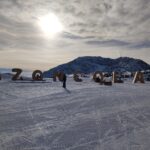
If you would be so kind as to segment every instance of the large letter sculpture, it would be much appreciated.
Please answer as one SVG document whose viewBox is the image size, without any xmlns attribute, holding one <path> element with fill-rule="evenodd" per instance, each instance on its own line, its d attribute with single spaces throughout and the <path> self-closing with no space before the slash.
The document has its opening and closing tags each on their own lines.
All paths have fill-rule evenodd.
<svg viewBox="0 0 150 150">
<path fill-rule="evenodd" d="M 117 72 L 113 72 L 112 75 L 112 82 L 115 83 L 123 83 L 123 79 L 122 81 L 121 78 Z"/>
<path fill-rule="evenodd" d="M 17 73 L 13 75 L 12 80 L 15 80 L 13 81 L 18 80 L 23 80 L 22 76 L 21 78 L 20 75 L 22 73 L 22 69 L 17 68 L 13 68 L 12 71 L 12 72 L 16 72 Z"/>
<path fill-rule="evenodd" d="M 64 77 L 64 73 L 63 72 L 59 72 L 58 75 L 59 82 L 60 80 L 62 82 Z"/>
<path fill-rule="evenodd" d="M 42 81 L 43 79 L 43 73 L 39 70 L 35 70 L 32 74 L 32 80 L 37 81 Z"/>
<path fill-rule="evenodd" d="M 145 83 L 144 81 L 144 77 L 142 72 L 136 72 L 134 76 L 133 83 L 138 83 L 136 82 Z"/>
<path fill-rule="evenodd" d="M 82 80 L 83 79 L 79 78 L 79 74 L 81 73 L 74 73 L 73 77 L 74 81 L 78 82 L 82 82 Z"/>
<path fill-rule="evenodd" d="M 103 84 L 103 81 L 104 77 L 102 72 L 98 71 L 96 71 L 93 76 L 93 80 L 96 82 L 100 82 L 98 83 Z"/>
<path fill-rule="evenodd" d="M 57 72 L 55 73 L 54 73 L 53 77 L 53 81 L 57 81 L 57 77 L 59 81 L 63 81 L 64 73 L 62 72 Z"/>
</svg>

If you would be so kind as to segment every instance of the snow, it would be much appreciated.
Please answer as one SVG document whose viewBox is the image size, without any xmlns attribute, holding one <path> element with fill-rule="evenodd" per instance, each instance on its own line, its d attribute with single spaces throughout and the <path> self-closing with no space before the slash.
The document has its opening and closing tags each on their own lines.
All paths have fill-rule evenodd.
<svg viewBox="0 0 150 150">
<path fill-rule="evenodd" d="M 0 83 L 0 150 L 148 150 L 150 146 L 150 82 L 146 82 L 146 84 L 134 84 L 130 81 L 126 81 L 122 84 L 114 84 L 111 86 L 106 86 L 95 83 L 90 78 L 83 78 L 83 82 L 75 82 L 72 78 L 68 78 L 67 83 L 67 89 L 62 89 L 62 82 L 53 82 L 52 79 L 48 79 L 44 82 L 21 81 L 1 80 Z"/>
</svg>

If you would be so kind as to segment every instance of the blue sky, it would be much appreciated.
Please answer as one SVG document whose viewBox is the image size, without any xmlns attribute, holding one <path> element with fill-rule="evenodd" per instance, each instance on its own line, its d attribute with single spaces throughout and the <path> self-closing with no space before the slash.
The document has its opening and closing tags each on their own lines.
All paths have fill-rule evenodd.
<svg viewBox="0 0 150 150">
<path fill-rule="evenodd" d="M 59 64 L 67 62 L 79 56 L 99 56 L 115 58 L 122 56 L 128 56 L 142 59 L 149 63 L 150 63 L 150 11 L 150 0 L 83 0 L 61 0 L 25 0 L 27 1 L 19 0 L 1 0 L 0 3 L 0 67 L 18 67 L 28 69 L 37 69 L 46 70 Z M 47 15 L 53 13 L 59 20 L 63 27 L 63 30 L 54 36 L 45 35 L 38 24 L 39 18 Z"/>
</svg>

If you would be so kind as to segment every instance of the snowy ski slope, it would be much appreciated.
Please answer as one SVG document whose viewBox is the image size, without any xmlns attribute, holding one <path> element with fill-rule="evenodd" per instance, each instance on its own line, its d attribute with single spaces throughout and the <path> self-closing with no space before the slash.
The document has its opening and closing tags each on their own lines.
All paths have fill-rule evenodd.
<svg viewBox="0 0 150 150">
<path fill-rule="evenodd" d="M 142 84 L 134 84 L 128 81 L 123 84 L 113 84 L 113 86 L 106 86 L 95 83 L 87 78 L 81 83 L 74 82 L 72 78 L 67 79 L 67 88 L 66 90 L 61 87 L 63 85 L 59 82 L 54 82 L 50 79 L 43 83 L 26 81 L 27 82 L 19 81 L 14 82 L 9 80 L 4 80 L 0 81 L 0 150 L 149 150 L 150 148 L 150 83 Z"/>
</svg>

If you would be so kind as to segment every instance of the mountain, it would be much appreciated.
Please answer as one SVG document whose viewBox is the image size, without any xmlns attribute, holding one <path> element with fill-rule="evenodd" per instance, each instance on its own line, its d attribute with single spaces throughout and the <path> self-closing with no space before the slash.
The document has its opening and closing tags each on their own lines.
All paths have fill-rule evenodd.
<svg viewBox="0 0 150 150">
<path fill-rule="evenodd" d="M 91 73 L 97 71 L 109 72 L 116 71 L 122 71 L 120 72 L 127 71 L 137 71 L 150 69 L 150 65 L 143 61 L 143 60 L 126 57 L 122 57 L 115 59 L 99 57 L 86 56 L 84 57 L 79 57 L 76 59 L 67 63 L 63 64 L 49 70 L 44 72 L 44 77 L 48 77 L 52 76 L 54 72 L 61 71 L 62 71 L 68 74 L 73 74 L 73 73 L 78 71 L 84 73 Z"/>
</svg>

